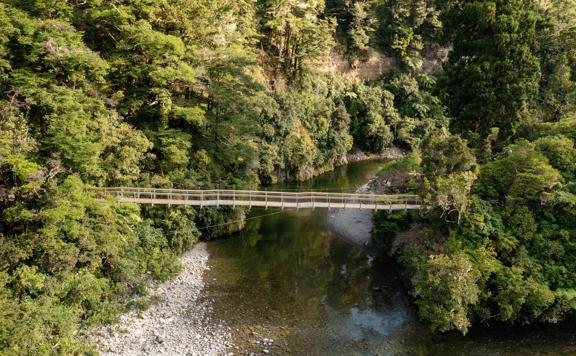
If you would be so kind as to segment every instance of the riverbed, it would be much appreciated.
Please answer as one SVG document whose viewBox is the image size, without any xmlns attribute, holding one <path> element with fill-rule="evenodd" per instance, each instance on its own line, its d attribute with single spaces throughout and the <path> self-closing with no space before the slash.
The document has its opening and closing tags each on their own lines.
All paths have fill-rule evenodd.
<svg viewBox="0 0 576 356">
<path fill-rule="evenodd" d="M 101 329 L 92 339 L 104 355 L 277 355 L 281 354 L 312 355 L 576 355 L 576 326 L 568 323 L 552 327 L 475 328 L 465 337 L 456 333 L 436 335 L 419 323 L 402 278 L 392 262 L 372 257 L 363 244 L 369 231 L 369 215 L 352 211 L 253 209 L 250 219 L 242 232 L 225 239 L 200 244 L 183 256 L 183 273 L 175 279 L 152 287 L 151 296 L 158 300 L 149 310 L 125 314 L 119 324 Z M 354 162 L 304 184 L 269 187 L 275 190 L 356 191 L 380 170 L 381 161 Z"/>
<path fill-rule="evenodd" d="M 227 239 L 208 243 L 210 269 L 204 275 L 205 287 L 201 297 L 213 301 L 211 318 L 221 320 L 232 332 L 232 345 L 226 352 L 237 354 L 358 355 L 567 355 L 576 354 L 576 331 L 573 326 L 564 325 L 558 328 L 475 329 L 466 337 L 456 334 L 439 336 L 431 333 L 418 322 L 401 277 L 389 261 L 375 259 L 339 236 L 343 230 L 333 228 L 328 222 L 329 214 L 336 214 L 325 210 L 275 210 L 253 209 L 252 217 L 262 216 L 249 221 L 243 231 Z M 304 184 L 272 187 L 276 189 L 354 191 L 378 172 L 381 162 L 369 161 L 352 163 Z"/>
</svg>

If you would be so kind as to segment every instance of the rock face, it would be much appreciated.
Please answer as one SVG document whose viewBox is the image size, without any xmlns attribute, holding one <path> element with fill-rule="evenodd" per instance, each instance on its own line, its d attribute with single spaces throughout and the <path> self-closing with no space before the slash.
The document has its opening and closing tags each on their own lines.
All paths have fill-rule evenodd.
<svg viewBox="0 0 576 356">
<path fill-rule="evenodd" d="M 384 54 L 370 47 L 362 60 L 351 63 L 344 55 L 335 50 L 331 54 L 328 60 L 323 60 L 317 68 L 321 71 L 338 77 L 349 83 L 379 79 L 385 74 L 398 67 L 395 59 Z"/>
<path fill-rule="evenodd" d="M 230 330 L 217 321 L 210 319 L 211 303 L 207 300 L 203 300 L 199 298 L 204 287 L 203 278 L 204 271 L 208 268 L 207 262 L 209 255 L 205 243 L 200 243 L 182 257 L 183 271 L 177 278 L 160 285 L 154 290 L 150 292 L 151 297 L 159 299 L 159 303 L 154 305 L 142 313 L 132 312 L 123 316 L 118 324 L 102 329 L 92 338 L 102 355 L 221 355 L 226 353 L 226 349 L 230 344 L 231 337 Z"/>
</svg>

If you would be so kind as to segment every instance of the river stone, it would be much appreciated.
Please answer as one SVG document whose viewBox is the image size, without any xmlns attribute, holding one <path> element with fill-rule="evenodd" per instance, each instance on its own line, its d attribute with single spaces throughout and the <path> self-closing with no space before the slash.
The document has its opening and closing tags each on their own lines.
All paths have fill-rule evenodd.
<svg viewBox="0 0 576 356">
<path fill-rule="evenodd" d="M 102 355 L 157 355 L 157 354 L 205 356 L 226 354 L 226 345 L 231 345 L 232 336 L 226 332 L 227 326 L 217 320 L 211 320 L 212 301 L 202 301 L 198 300 L 204 287 L 203 276 L 207 268 L 207 263 L 209 255 L 205 243 L 200 243 L 182 257 L 183 272 L 176 279 L 165 283 L 150 287 L 150 297 L 159 300 L 158 304 L 153 304 L 147 311 L 133 311 L 121 317 L 121 321 L 116 325 L 95 331 L 91 338 L 94 344 L 100 345 L 99 350 Z M 119 333 L 123 330 L 127 330 L 126 334 Z"/>
</svg>

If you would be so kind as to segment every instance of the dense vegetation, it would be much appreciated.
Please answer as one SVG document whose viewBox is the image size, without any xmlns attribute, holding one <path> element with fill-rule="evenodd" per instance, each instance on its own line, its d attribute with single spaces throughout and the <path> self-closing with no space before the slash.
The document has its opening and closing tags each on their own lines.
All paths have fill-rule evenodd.
<svg viewBox="0 0 576 356">
<path fill-rule="evenodd" d="M 412 189 L 420 191 L 430 205 L 422 214 L 378 214 L 375 241 L 382 251 L 394 256 L 405 269 L 420 316 L 438 331 L 458 330 L 465 334 L 473 323 L 502 323 L 525 324 L 536 322 L 557 323 L 576 316 L 576 187 L 575 183 L 576 135 L 575 85 L 576 81 L 576 3 L 572 1 L 555 1 L 545 4 L 524 0 L 513 1 L 484 0 L 480 1 L 448 1 L 440 4 L 442 25 L 441 41 L 453 47 L 440 73 L 435 91 L 446 106 L 451 117 L 449 126 L 426 137 L 411 158 Z"/>
<path fill-rule="evenodd" d="M 435 206 L 424 217 L 430 231 L 416 242 L 395 250 L 412 281 L 420 314 L 438 330 L 467 329 L 472 321 L 496 319 L 505 321 L 560 320 L 576 309 L 575 248 L 575 205 L 576 75 L 575 1 L 569 0 L 538 3 L 531 0 L 437 0 L 114 0 L 0 0 L 0 350 L 9 354 L 68 353 L 87 350 L 80 333 L 87 325 L 112 321 L 149 278 L 166 279 L 178 272 L 178 256 L 201 238 L 219 237 L 240 227 L 221 223 L 243 219 L 243 209 L 179 209 L 145 208 L 98 201 L 90 187 L 128 185 L 183 188 L 206 187 L 251 187 L 283 180 L 304 180 L 343 163 L 352 148 L 378 153 L 394 145 L 413 152 L 416 184 Z M 387 57 L 394 68 L 375 79 L 352 73 L 370 60 Z M 347 73 L 332 69 L 331 63 L 342 56 L 348 63 Z"/>
<path fill-rule="evenodd" d="M 367 2 L 326 4 L 322 1 L 134 0 L 102 1 L 1 0 L 0 11 L 0 350 L 9 354 L 66 353 L 86 350 L 80 333 L 89 325 L 112 321 L 150 278 L 166 279 L 179 271 L 178 256 L 192 246 L 201 235 L 207 239 L 225 235 L 241 226 L 222 222 L 242 220 L 245 209 L 169 209 L 117 205 L 114 201 L 100 202 L 91 187 L 124 185 L 185 188 L 204 187 L 252 187 L 281 180 L 303 180 L 346 162 L 346 154 L 355 146 L 363 150 L 378 153 L 395 143 L 408 148 L 418 143 L 417 137 L 433 126 L 426 113 L 439 110 L 439 103 L 427 95 L 413 95 L 429 83 L 425 78 L 399 77 L 393 82 L 365 83 L 362 78 L 342 79 L 325 65 L 334 49 L 353 62 L 366 56 L 374 23 L 367 17 L 373 6 Z M 402 100 L 401 111 L 392 91 Z"/>
</svg>

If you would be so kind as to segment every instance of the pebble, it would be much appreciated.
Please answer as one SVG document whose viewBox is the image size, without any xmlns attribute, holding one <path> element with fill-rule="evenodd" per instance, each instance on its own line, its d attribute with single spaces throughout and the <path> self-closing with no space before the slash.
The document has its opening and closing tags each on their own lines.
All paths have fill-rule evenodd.
<svg viewBox="0 0 576 356">
<path fill-rule="evenodd" d="M 105 356 L 120 355 L 157 355 L 161 354 L 176 355 L 206 356 L 217 355 L 234 355 L 226 352 L 227 346 L 232 345 L 232 335 L 228 332 L 229 328 L 221 323 L 210 319 L 211 305 L 212 301 L 201 301 L 199 297 L 204 287 L 203 274 L 208 268 L 207 264 L 209 256 L 205 243 L 199 243 L 182 257 L 183 272 L 175 279 L 167 282 L 150 291 L 150 296 L 159 299 L 159 303 L 152 306 L 147 311 L 134 311 L 122 316 L 120 321 L 117 325 L 108 326 L 96 331 L 91 337 L 94 344 L 99 346 L 100 353 Z"/>
</svg>

